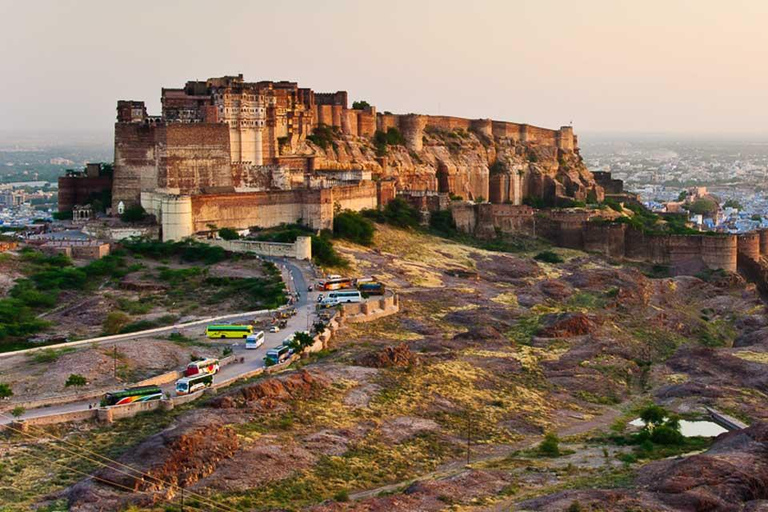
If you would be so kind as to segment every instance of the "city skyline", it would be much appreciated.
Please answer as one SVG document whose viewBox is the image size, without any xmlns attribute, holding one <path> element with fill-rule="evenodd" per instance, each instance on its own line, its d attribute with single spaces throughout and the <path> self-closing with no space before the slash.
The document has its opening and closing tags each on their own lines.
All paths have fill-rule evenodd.
<svg viewBox="0 0 768 512">
<path fill-rule="evenodd" d="M 247 80 L 291 80 L 318 91 L 348 90 L 350 101 L 364 99 L 384 110 L 498 119 L 555 128 L 573 122 L 578 134 L 637 133 L 735 135 L 763 135 L 768 106 L 760 101 L 768 83 L 768 74 L 755 65 L 766 40 L 759 22 L 768 14 L 768 4 L 744 0 L 725 6 L 706 1 L 647 2 L 631 6 L 597 0 L 577 4 L 553 1 L 538 2 L 478 2 L 470 8 L 459 2 L 389 2 L 386 9 L 346 1 L 324 6 L 302 1 L 288 5 L 223 2 L 214 10 L 200 2 L 135 2 L 129 12 L 99 2 L 33 2 L 23 5 L 9 2 L 1 5 L 3 58 L 8 73 L 0 85 L 0 131 L 111 133 L 116 99 L 145 100 L 150 112 L 160 112 L 156 86 L 179 87 L 188 79 L 243 73 Z"/>
</svg>

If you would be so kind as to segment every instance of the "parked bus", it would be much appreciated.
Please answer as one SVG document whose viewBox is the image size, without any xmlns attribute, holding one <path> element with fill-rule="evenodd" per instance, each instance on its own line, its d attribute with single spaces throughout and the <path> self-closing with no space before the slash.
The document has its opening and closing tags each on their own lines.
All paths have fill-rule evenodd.
<svg viewBox="0 0 768 512">
<path fill-rule="evenodd" d="M 210 358 L 198 361 L 194 361 L 188 364 L 184 372 L 184 376 L 188 377 L 200 374 L 214 374 L 218 372 L 220 368 L 219 360 Z"/>
<path fill-rule="evenodd" d="M 257 331 L 256 333 L 249 335 L 246 339 L 245 345 L 245 349 L 256 349 L 260 347 L 264 343 L 265 339 L 265 335 L 264 331 Z"/>
<path fill-rule="evenodd" d="M 357 288 L 361 293 L 365 293 L 369 295 L 383 295 L 385 292 L 385 288 L 383 284 L 378 282 L 364 282 L 362 283 L 358 283 Z"/>
<path fill-rule="evenodd" d="M 206 336 L 209 338 L 247 338 L 248 335 L 252 334 L 254 329 L 252 325 L 211 325 L 206 328 Z"/>
<path fill-rule="evenodd" d="M 321 289 L 325 291 L 342 289 L 353 288 L 353 280 L 348 278 L 340 278 L 336 279 L 329 279 L 322 283 L 322 287 Z"/>
<path fill-rule="evenodd" d="M 176 381 L 175 389 L 177 395 L 184 395 L 196 392 L 209 387 L 213 384 L 214 375 L 209 373 L 210 374 L 201 374 L 182 378 Z"/>
<path fill-rule="evenodd" d="M 288 359 L 292 353 L 291 349 L 287 346 L 283 345 L 275 349 L 268 350 L 264 359 L 265 366 L 270 366 L 281 363 Z"/>
<path fill-rule="evenodd" d="M 360 291 L 356 290 L 351 290 L 347 291 L 338 291 L 332 292 L 328 294 L 328 299 L 335 300 L 339 303 L 357 303 L 362 301 L 362 296 Z"/>
<path fill-rule="evenodd" d="M 101 399 L 100 404 L 102 407 L 128 404 L 138 402 L 143 402 L 162 399 L 163 395 L 162 390 L 157 386 L 142 386 L 127 389 L 120 391 L 106 393 Z"/>
</svg>

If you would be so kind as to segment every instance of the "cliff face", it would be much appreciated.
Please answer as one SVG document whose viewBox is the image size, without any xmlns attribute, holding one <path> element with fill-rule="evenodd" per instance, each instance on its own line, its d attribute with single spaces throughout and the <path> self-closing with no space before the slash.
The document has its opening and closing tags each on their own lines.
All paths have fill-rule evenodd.
<svg viewBox="0 0 768 512">
<path fill-rule="evenodd" d="M 405 144 L 376 145 L 373 139 L 336 133 L 332 142 L 324 149 L 308 141 L 301 141 L 295 150 L 285 147 L 282 155 L 314 156 L 314 168 L 326 170 L 364 169 L 381 179 L 395 179 L 398 190 L 446 192 L 467 199 L 488 199 L 493 202 L 521 204 L 525 198 L 540 199 L 553 204 L 563 198 L 583 201 L 588 199 L 603 200 L 603 191 L 584 164 L 577 150 L 562 149 L 548 145 L 517 141 L 510 138 L 496 137 L 461 129 L 447 130 L 426 128 L 419 149 L 408 148 Z"/>
</svg>

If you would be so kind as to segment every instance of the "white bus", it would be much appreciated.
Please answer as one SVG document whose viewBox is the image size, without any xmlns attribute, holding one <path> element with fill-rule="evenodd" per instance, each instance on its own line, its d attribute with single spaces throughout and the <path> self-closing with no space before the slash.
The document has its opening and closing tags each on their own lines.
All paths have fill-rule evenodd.
<svg viewBox="0 0 768 512">
<path fill-rule="evenodd" d="M 264 343 L 265 339 L 265 335 L 264 331 L 258 331 L 251 335 L 246 338 L 245 349 L 256 349 Z"/>
<path fill-rule="evenodd" d="M 176 395 L 186 395 L 209 387 L 213 384 L 214 374 L 201 374 L 189 377 L 185 377 L 176 381 Z"/>
<path fill-rule="evenodd" d="M 339 303 L 351 302 L 352 303 L 362 302 L 362 296 L 359 290 L 347 290 L 343 291 L 334 291 L 329 293 L 328 296 L 329 299 L 335 300 Z"/>
<path fill-rule="evenodd" d="M 200 374 L 205 374 L 207 373 L 214 374 L 218 372 L 220 368 L 220 363 L 218 359 L 209 358 L 207 359 L 190 362 L 184 372 L 184 376 L 189 377 Z"/>
</svg>

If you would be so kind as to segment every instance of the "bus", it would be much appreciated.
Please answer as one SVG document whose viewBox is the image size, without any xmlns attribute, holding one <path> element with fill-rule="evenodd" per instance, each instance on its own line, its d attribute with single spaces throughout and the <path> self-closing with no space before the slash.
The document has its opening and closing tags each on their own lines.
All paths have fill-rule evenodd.
<svg viewBox="0 0 768 512">
<path fill-rule="evenodd" d="M 264 359 L 265 365 L 267 367 L 281 363 L 288 359 L 291 356 L 292 352 L 288 346 L 283 345 L 275 349 L 268 350 Z"/>
<path fill-rule="evenodd" d="M 339 303 L 345 303 L 349 302 L 353 303 L 362 302 L 362 297 L 361 292 L 357 290 L 351 290 L 347 291 L 338 291 L 332 292 L 328 294 L 328 299 L 335 300 Z"/>
<path fill-rule="evenodd" d="M 245 345 L 245 349 L 256 349 L 264 343 L 265 339 L 265 335 L 264 331 L 257 331 L 256 333 L 249 335 L 246 339 Z"/>
<path fill-rule="evenodd" d="M 365 293 L 369 295 L 383 295 L 385 292 L 385 288 L 383 284 L 378 282 L 364 282 L 362 283 L 358 283 L 357 288 L 361 293 Z"/>
<path fill-rule="evenodd" d="M 203 374 L 182 378 L 176 381 L 175 389 L 177 395 L 186 395 L 212 386 L 214 377 L 212 373 Z"/>
<path fill-rule="evenodd" d="M 209 338 L 247 338 L 248 335 L 253 334 L 254 329 L 252 325 L 211 325 L 206 328 L 206 336 Z"/>
<path fill-rule="evenodd" d="M 145 402 L 153 400 L 158 400 L 163 398 L 162 390 L 157 386 L 143 386 L 139 387 L 129 388 L 121 391 L 105 393 L 99 404 L 103 407 L 133 403 L 138 402 Z"/>
<path fill-rule="evenodd" d="M 323 282 L 321 286 L 321 290 L 325 291 L 342 289 L 353 288 L 353 280 L 348 278 L 340 278 L 336 279 L 330 279 Z"/>
<path fill-rule="evenodd" d="M 184 371 L 184 376 L 188 377 L 199 374 L 214 374 L 218 372 L 220 368 L 219 362 L 217 359 L 209 358 L 189 363 Z"/>
</svg>

